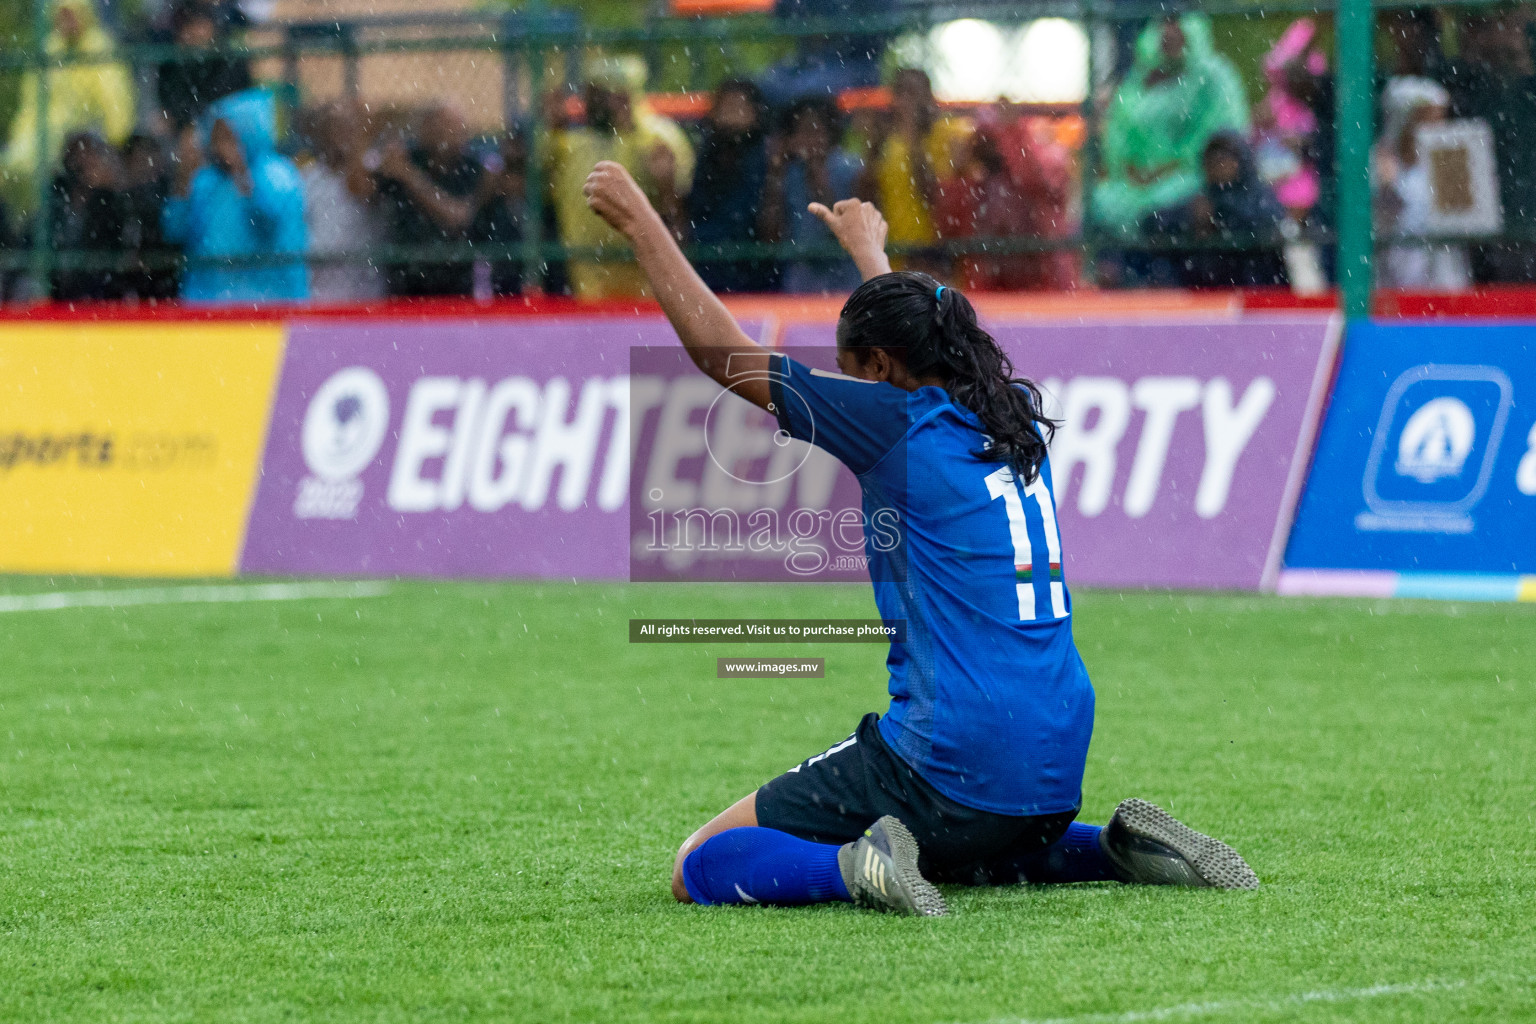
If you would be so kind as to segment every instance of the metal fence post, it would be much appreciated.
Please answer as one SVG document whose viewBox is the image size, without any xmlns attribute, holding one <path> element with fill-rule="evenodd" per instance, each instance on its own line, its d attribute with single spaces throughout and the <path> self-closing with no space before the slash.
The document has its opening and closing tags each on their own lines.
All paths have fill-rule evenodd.
<svg viewBox="0 0 1536 1024">
<path fill-rule="evenodd" d="M 1099 169 L 1099 135 L 1102 128 L 1096 90 L 1098 63 L 1095 58 L 1100 26 L 1105 24 L 1099 5 L 1095 0 L 1080 0 L 1079 7 L 1081 22 L 1088 41 L 1085 95 L 1079 107 L 1084 124 L 1084 141 L 1078 155 L 1081 198 L 1081 222 L 1078 228 L 1078 244 L 1081 261 L 1079 279 L 1084 285 L 1092 285 L 1098 282 L 1098 247 L 1094 239 L 1093 200 Z M 1113 71 L 1114 59 L 1111 52 L 1110 63 Z M 1116 29 L 1120 23 L 1112 22 Z"/>
<path fill-rule="evenodd" d="M 1373 135 L 1374 21 L 1372 0 L 1340 0 L 1337 17 L 1336 142 L 1338 273 L 1344 313 L 1350 321 L 1370 316 L 1372 287 L 1372 226 L 1370 156 Z"/>
<path fill-rule="evenodd" d="M 33 55 L 37 78 L 36 103 L 36 156 L 32 186 L 34 203 L 34 230 L 31 249 L 31 273 L 39 290 L 38 297 L 46 299 L 51 293 L 52 246 L 51 171 L 50 90 L 51 67 L 47 52 L 47 43 L 51 30 L 51 3 L 47 0 L 34 0 Z"/>
<path fill-rule="evenodd" d="M 544 3 L 537 1 L 529 4 L 523 40 L 524 63 L 530 78 L 529 118 L 527 123 L 528 143 L 525 149 L 527 164 L 524 180 L 525 190 L 522 232 L 522 287 L 525 292 L 542 292 L 545 279 L 545 265 L 543 227 L 546 178 L 550 150 L 546 136 L 549 126 L 544 123 L 543 94 L 547 64 L 546 49 L 551 42 L 545 34 L 547 15 Z M 511 45 L 511 31 L 506 44 Z"/>
</svg>

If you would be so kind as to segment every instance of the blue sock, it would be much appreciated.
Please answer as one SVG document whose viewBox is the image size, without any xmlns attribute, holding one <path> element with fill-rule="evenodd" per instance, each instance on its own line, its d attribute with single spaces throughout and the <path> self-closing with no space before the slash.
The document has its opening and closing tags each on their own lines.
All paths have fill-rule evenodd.
<svg viewBox="0 0 1536 1024">
<path fill-rule="evenodd" d="M 1119 881 L 1119 876 L 1103 851 L 1098 840 L 1102 827 L 1073 822 L 1062 837 L 1044 851 L 1021 858 L 1017 863 L 1025 880 L 1033 884 L 1064 883 L 1095 881 Z"/>
<path fill-rule="evenodd" d="M 700 905 L 752 903 L 792 905 L 851 900 L 837 864 L 838 846 L 813 843 L 776 830 L 759 827 L 738 827 L 716 834 L 694 850 L 684 859 L 683 876 L 688 894 Z"/>
</svg>

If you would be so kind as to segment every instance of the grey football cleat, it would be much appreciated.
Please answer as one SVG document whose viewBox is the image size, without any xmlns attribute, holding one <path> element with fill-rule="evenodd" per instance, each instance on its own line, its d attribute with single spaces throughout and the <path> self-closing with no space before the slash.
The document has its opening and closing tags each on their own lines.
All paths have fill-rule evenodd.
<svg viewBox="0 0 1536 1024">
<path fill-rule="evenodd" d="M 866 908 L 905 915 L 942 916 L 948 913 L 944 898 L 933 885 L 923 878 L 918 868 L 919 847 L 906 826 L 894 816 L 880 817 L 858 840 L 840 847 L 838 863 L 844 883 L 855 904 Z"/>
<path fill-rule="evenodd" d="M 1109 859 L 1126 881 L 1132 883 L 1244 889 L 1259 887 L 1259 878 L 1239 854 L 1226 844 L 1189 828 L 1155 804 L 1139 799 L 1129 799 L 1120 803 L 1100 837 L 1100 843 Z"/>
</svg>

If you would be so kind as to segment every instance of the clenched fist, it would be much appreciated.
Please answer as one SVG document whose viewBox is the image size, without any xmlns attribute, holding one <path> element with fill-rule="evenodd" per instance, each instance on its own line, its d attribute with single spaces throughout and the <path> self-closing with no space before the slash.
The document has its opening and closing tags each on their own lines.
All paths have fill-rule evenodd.
<svg viewBox="0 0 1536 1024">
<path fill-rule="evenodd" d="M 628 171 L 620 164 L 610 161 L 600 161 L 593 169 L 584 183 L 583 193 L 590 208 L 616 230 L 627 237 L 633 238 L 634 232 L 649 219 L 659 219 L 650 202 Z"/>
</svg>

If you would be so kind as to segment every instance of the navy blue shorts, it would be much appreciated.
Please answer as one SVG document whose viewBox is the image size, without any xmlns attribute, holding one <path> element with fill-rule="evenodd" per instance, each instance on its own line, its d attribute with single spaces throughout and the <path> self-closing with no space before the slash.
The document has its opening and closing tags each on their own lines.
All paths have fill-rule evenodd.
<svg viewBox="0 0 1536 1024">
<path fill-rule="evenodd" d="M 853 735 L 758 788 L 755 805 L 758 824 L 816 842 L 840 845 L 855 840 L 882 815 L 894 815 L 907 826 L 920 846 L 923 872 L 930 880 L 959 884 L 1012 884 L 1024 880 L 1014 860 L 1040 853 L 1063 835 L 1077 811 L 1037 816 L 1008 816 L 967 807 L 938 792 L 890 748 L 877 729 L 878 714 L 866 714 Z"/>
</svg>

